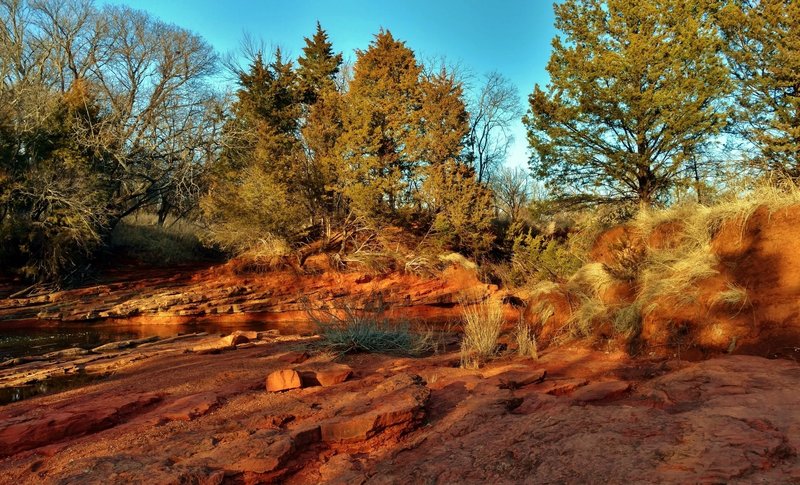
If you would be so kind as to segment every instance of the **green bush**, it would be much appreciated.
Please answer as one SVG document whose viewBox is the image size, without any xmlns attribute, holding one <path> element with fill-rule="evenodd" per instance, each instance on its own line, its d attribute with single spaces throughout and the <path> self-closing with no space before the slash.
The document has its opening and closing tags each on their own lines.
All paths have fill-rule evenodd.
<svg viewBox="0 0 800 485">
<path fill-rule="evenodd" d="M 519 286 L 529 282 L 546 281 L 565 281 L 577 271 L 584 262 L 570 246 L 570 238 L 563 242 L 556 239 L 540 235 L 527 234 L 516 237 L 513 247 L 511 280 Z"/>
<path fill-rule="evenodd" d="M 380 296 L 368 299 L 362 308 L 358 308 L 352 302 L 344 303 L 332 310 L 320 309 L 310 309 L 307 302 L 307 314 L 316 327 L 320 339 L 316 345 L 324 351 L 340 354 L 364 352 L 371 353 L 383 353 L 401 355 L 419 355 L 434 350 L 434 342 L 428 332 L 423 334 L 412 331 L 410 323 L 405 321 L 392 321 L 384 316 L 387 307 Z"/>
</svg>

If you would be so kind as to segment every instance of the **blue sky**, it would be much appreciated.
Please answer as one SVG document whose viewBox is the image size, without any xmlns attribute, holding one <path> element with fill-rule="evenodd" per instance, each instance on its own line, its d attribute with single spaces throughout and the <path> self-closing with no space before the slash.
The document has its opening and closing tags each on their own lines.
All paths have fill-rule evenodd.
<svg viewBox="0 0 800 485">
<path fill-rule="evenodd" d="M 317 19 L 329 34 L 336 50 L 355 60 L 354 49 L 366 49 L 374 34 L 382 27 L 388 29 L 417 53 L 418 58 L 446 56 L 450 62 L 458 62 L 478 75 L 495 70 L 507 77 L 518 87 L 522 105 L 536 83 L 546 84 L 548 79 L 545 68 L 550 52 L 550 41 L 554 35 L 552 2 L 545 0 L 340 0 L 334 1 L 312 0 L 105 0 L 105 3 L 123 3 L 149 12 L 158 18 L 191 30 L 201 35 L 221 53 L 236 50 L 245 32 L 263 40 L 268 45 L 280 46 L 293 57 L 300 55 L 304 36 L 312 35 Z M 514 128 L 515 142 L 509 155 L 510 165 L 525 166 L 527 158 L 524 130 L 520 121 Z"/>
</svg>

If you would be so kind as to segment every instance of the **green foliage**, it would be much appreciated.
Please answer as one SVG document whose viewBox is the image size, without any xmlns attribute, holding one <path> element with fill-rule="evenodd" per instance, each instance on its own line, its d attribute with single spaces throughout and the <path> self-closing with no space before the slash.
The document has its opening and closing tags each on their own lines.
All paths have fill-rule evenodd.
<svg viewBox="0 0 800 485">
<path fill-rule="evenodd" d="M 322 28 L 319 22 L 317 22 L 315 34 L 310 38 L 305 38 L 305 44 L 302 55 L 298 59 L 299 66 L 297 72 L 299 80 L 299 89 L 303 102 L 308 105 L 313 105 L 317 102 L 319 94 L 324 91 L 336 91 L 335 78 L 339 72 L 342 61 L 342 53 L 335 54 L 327 34 Z"/>
<path fill-rule="evenodd" d="M 530 110 L 524 121 L 527 126 L 529 143 L 534 152 L 531 167 L 557 196 L 578 201 L 602 201 L 626 199 L 649 205 L 663 198 L 688 165 L 702 159 L 702 147 L 724 128 L 727 114 L 723 101 L 731 89 L 713 17 L 717 1 L 650 0 L 646 2 L 631 2 L 624 0 L 568 0 L 555 5 L 557 27 L 564 35 L 555 38 L 548 68 L 551 80 L 546 90 L 537 85 L 529 98 Z"/>
<path fill-rule="evenodd" d="M 200 202 L 208 227 L 206 239 L 223 249 L 235 253 L 241 253 L 258 246 L 265 240 L 275 237 L 291 243 L 299 240 L 304 233 L 309 215 L 304 206 L 291 204 L 291 195 L 286 185 L 276 180 L 271 175 L 260 169 L 252 167 L 242 171 L 243 180 L 236 184 L 230 183 L 213 187 L 210 193 Z"/>
<path fill-rule="evenodd" d="M 9 143 L 0 158 L 0 233 L 3 249 L 0 253 L 1 262 L 6 268 L 15 269 L 34 280 L 55 280 L 74 275 L 101 244 L 104 231 L 109 225 L 107 203 L 109 195 L 103 174 L 95 168 L 100 163 L 91 150 L 77 142 L 71 135 L 92 121 L 93 102 L 85 86 L 77 82 L 67 94 L 59 95 L 43 89 L 15 93 L 20 113 L 36 112 L 37 116 L 23 123 L 10 111 L 0 108 L 0 123 Z"/>
<path fill-rule="evenodd" d="M 453 162 L 448 162 L 431 168 L 423 186 L 423 196 L 430 208 L 436 207 L 432 224 L 433 237 L 445 246 L 457 251 L 464 251 L 469 254 L 478 256 L 487 252 L 493 244 L 494 236 L 492 229 L 493 211 L 492 193 L 475 179 L 473 170 L 469 167 Z"/>
<path fill-rule="evenodd" d="M 125 6 L 97 9 L 92 2 L 38 2 L 23 0 L 0 3 L 0 100 L 0 265 L 6 270 L 19 272 L 31 279 L 58 282 L 79 277 L 108 240 L 111 231 L 122 217 L 139 209 L 160 205 L 164 216 L 172 210 L 188 213 L 202 187 L 203 162 L 216 148 L 216 98 L 205 80 L 214 68 L 215 57 L 209 46 L 199 37 Z"/>
<path fill-rule="evenodd" d="M 583 261 L 570 245 L 570 241 L 561 241 L 541 235 L 535 235 L 529 234 L 519 236 L 514 240 L 512 259 L 513 267 L 512 282 L 521 285 L 528 281 L 565 281 L 575 273 L 582 265 Z"/>
<path fill-rule="evenodd" d="M 800 177 L 800 2 L 784 0 L 736 0 L 728 2 L 718 17 L 724 37 L 725 52 L 738 87 L 737 94 L 740 109 L 737 118 L 741 126 L 741 134 L 759 149 L 753 161 L 760 168 L 796 178 Z"/>
<path fill-rule="evenodd" d="M 346 95 L 342 119 L 344 128 L 340 143 L 344 195 L 350 200 L 352 209 L 361 215 L 374 219 L 390 219 L 396 212 L 412 203 L 413 181 L 418 174 L 417 157 L 407 149 L 413 147 L 417 136 L 415 112 L 421 103 L 422 97 L 419 82 L 421 71 L 413 52 L 402 42 L 395 39 L 389 31 L 383 30 L 377 34 L 367 50 L 357 52 L 354 76 Z"/>
</svg>

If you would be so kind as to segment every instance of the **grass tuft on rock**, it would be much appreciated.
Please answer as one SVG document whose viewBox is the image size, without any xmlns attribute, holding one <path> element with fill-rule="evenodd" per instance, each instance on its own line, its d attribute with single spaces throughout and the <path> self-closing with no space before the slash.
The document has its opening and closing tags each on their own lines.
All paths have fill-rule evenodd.
<svg viewBox="0 0 800 485">
<path fill-rule="evenodd" d="M 362 352 L 418 356 L 434 350 L 436 345 L 431 332 L 414 332 L 408 321 L 393 321 L 385 317 L 386 305 L 379 296 L 369 298 L 361 309 L 351 302 L 344 303 L 333 309 L 307 309 L 307 313 L 316 327 L 320 340 L 315 344 L 320 350 L 341 355 Z"/>
</svg>

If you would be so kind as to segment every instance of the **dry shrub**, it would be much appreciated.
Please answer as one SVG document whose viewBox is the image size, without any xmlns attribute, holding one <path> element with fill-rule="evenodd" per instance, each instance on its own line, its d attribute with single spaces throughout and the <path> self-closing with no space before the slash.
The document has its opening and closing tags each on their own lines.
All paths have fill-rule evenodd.
<svg viewBox="0 0 800 485">
<path fill-rule="evenodd" d="M 584 264 L 570 275 L 561 286 L 552 283 L 538 284 L 532 294 L 532 313 L 543 325 L 552 316 L 553 308 L 545 299 L 538 297 L 553 291 L 565 291 L 572 305 L 571 314 L 558 334 L 561 340 L 594 336 L 599 324 L 611 323 L 614 333 L 632 338 L 640 333 L 643 318 L 666 304 L 672 308 L 700 303 L 701 284 L 718 273 L 719 261 L 712 248 L 712 240 L 724 224 L 733 222 L 739 225 L 743 231 L 748 220 L 759 207 L 766 207 L 771 213 L 800 203 L 800 187 L 793 181 L 784 179 L 776 181 L 767 181 L 750 189 L 745 195 L 733 195 L 709 206 L 696 203 L 682 203 L 666 209 L 649 209 L 640 211 L 630 223 L 636 237 L 619 243 L 611 249 L 612 262 L 607 264 L 593 263 Z M 716 294 L 707 302 L 708 306 L 740 311 L 750 303 L 746 288 L 729 283 L 728 288 Z M 604 291 L 616 283 L 633 284 L 636 294 L 634 301 L 628 304 L 606 305 L 600 298 Z M 679 233 L 672 235 L 675 243 L 657 247 L 641 243 L 649 240 L 653 232 L 668 226 Z M 546 248 L 537 257 L 541 259 L 543 254 L 555 254 L 555 250 Z M 581 244 L 589 240 L 581 236 Z M 544 260 L 558 259 L 548 256 Z"/>
</svg>

